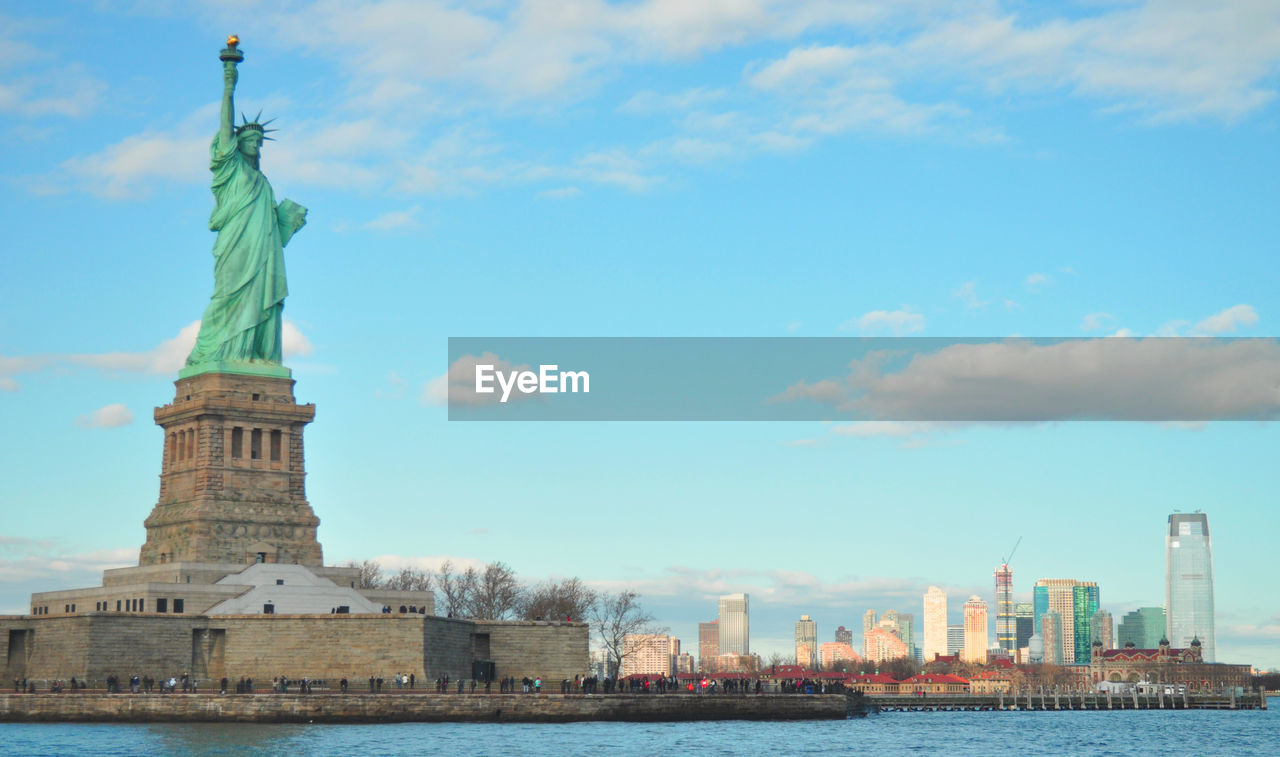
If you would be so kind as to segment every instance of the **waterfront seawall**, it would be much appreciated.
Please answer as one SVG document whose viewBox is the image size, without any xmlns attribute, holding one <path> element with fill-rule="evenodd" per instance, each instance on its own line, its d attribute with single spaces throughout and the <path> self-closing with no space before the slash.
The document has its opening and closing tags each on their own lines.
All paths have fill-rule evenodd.
<svg viewBox="0 0 1280 757">
<path fill-rule="evenodd" d="M 61 693 L 57 694 L 0 694 L 0 722 L 228 722 L 297 723 L 452 722 L 692 721 L 699 720 L 801 720 L 842 719 L 847 716 L 845 695 L 757 695 L 739 696 L 705 695 L 554 695 L 550 694 L 444 695 L 343 694 L 161 695 Z"/>
</svg>

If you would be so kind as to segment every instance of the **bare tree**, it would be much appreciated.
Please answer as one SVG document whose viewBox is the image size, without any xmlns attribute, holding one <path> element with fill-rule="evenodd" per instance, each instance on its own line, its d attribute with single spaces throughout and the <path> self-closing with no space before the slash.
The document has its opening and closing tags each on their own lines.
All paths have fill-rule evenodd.
<svg viewBox="0 0 1280 757">
<path fill-rule="evenodd" d="M 596 599 L 596 593 L 588 587 L 577 576 L 559 581 L 549 580 L 527 589 L 518 614 L 525 620 L 561 619 L 582 621 L 586 619 Z"/>
<path fill-rule="evenodd" d="M 912 658 L 904 656 L 883 661 L 879 666 L 879 671 L 883 674 L 887 675 L 897 680 L 904 680 L 920 673 L 920 668 Z"/>
<path fill-rule="evenodd" d="M 417 568 L 406 566 L 398 573 L 387 578 L 383 583 L 383 588 L 404 591 L 428 591 L 432 588 L 431 576 L 422 570 Z"/>
<path fill-rule="evenodd" d="M 625 639 L 628 635 L 654 632 L 653 626 L 654 618 L 639 605 L 637 592 L 626 590 L 615 594 L 605 592 L 598 595 L 590 613 L 591 623 L 608 655 L 609 676 L 616 678 L 624 660 L 633 651 L 625 648 Z"/>
<path fill-rule="evenodd" d="M 371 560 L 366 560 L 362 562 L 348 561 L 346 567 L 359 568 L 358 588 L 363 589 L 372 589 L 381 588 L 383 583 L 381 567 L 378 562 Z"/>
<path fill-rule="evenodd" d="M 476 573 L 474 568 L 469 568 L 461 574 L 455 572 L 455 567 L 449 559 L 441 564 L 434 577 L 434 582 L 444 596 L 444 609 L 449 617 L 467 617 L 470 609 L 471 599 L 476 581 Z"/>
<path fill-rule="evenodd" d="M 469 604 L 469 617 L 485 619 L 505 619 L 512 615 L 521 604 L 523 589 L 514 571 L 506 563 L 496 562 L 487 565 L 474 581 Z M 469 569 L 468 573 L 472 573 L 475 569 Z"/>
</svg>

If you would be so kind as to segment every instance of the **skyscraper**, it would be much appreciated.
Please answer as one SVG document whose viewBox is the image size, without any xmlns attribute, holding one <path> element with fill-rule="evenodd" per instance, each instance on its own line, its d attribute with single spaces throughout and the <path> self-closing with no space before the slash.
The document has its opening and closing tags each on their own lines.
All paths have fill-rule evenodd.
<svg viewBox="0 0 1280 757">
<path fill-rule="evenodd" d="M 898 620 L 899 637 L 904 641 L 909 651 L 909 655 L 914 659 L 916 650 L 914 631 L 914 614 L 910 613 L 899 613 Z"/>
<path fill-rule="evenodd" d="M 964 618 L 964 651 L 961 659 L 969 662 L 982 663 L 987 662 L 988 640 L 988 607 L 986 602 L 976 595 L 972 595 L 964 604 L 963 608 Z"/>
<path fill-rule="evenodd" d="M 749 644 L 749 596 L 744 593 L 721 596 L 719 600 L 718 637 L 719 655 L 734 654 L 746 655 L 750 653 Z"/>
<path fill-rule="evenodd" d="M 1113 620 L 1110 612 L 1104 609 L 1099 609 L 1093 615 L 1091 622 L 1091 630 L 1090 637 L 1091 643 L 1101 641 L 1103 651 L 1114 648 Z"/>
<path fill-rule="evenodd" d="M 816 669 L 818 660 L 817 628 L 816 623 L 809 615 L 802 615 L 795 625 L 795 650 L 796 664 L 811 669 Z"/>
<path fill-rule="evenodd" d="M 1176 513 L 1169 516 L 1166 540 L 1166 603 L 1168 638 L 1173 648 L 1188 648 L 1193 639 L 1199 639 L 1204 662 L 1216 662 L 1211 538 L 1206 515 L 1198 512 L 1189 514 Z"/>
<path fill-rule="evenodd" d="M 1088 664 L 1091 660 L 1091 651 L 1092 637 L 1091 630 L 1093 615 L 1099 610 L 1100 596 L 1098 585 L 1092 582 L 1078 582 L 1073 588 L 1073 630 L 1072 634 L 1074 650 L 1072 659 L 1075 664 Z"/>
<path fill-rule="evenodd" d="M 923 624 L 923 657 L 926 662 L 931 661 L 938 655 L 949 655 L 947 641 L 947 594 L 937 586 L 930 586 L 924 596 Z"/>
<path fill-rule="evenodd" d="M 883 613 L 877 626 L 885 629 L 901 638 L 899 627 L 899 613 L 894 609 L 889 609 Z"/>
<path fill-rule="evenodd" d="M 849 644 L 844 642 L 828 642 L 819 645 L 819 659 L 821 666 L 825 669 L 834 669 L 839 663 L 845 663 L 841 667 L 847 670 L 862 660 Z"/>
<path fill-rule="evenodd" d="M 896 635 L 881 626 L 868 630 L 864 635 L 864 648 L 866 652 L 864 658 L 869 661 L 880 662 L 909 656 L 905 643 Z"/>
<path fill-rule="evenodd" d="M 718 619 L 708 622 L 698 623 L 699 635 L 699 665 L 704 671 L 713 672 L 715 659 L 719 656 L 719 628 Z"/>
<path fill-rule="evenodd" d="M 1016 639 L 1016 624 L 1013 597 L 1012 569 L 1008 564 L 1002 564 L 994 572 L 996 608 L 995 629 L 997 644 L 1003 650 L 1012 652 L 1017 648 Z"/>
<path fill-rule="evenodd" d="M 1043 645 L 1043 660 L 1044 664 L 1059 665 L 1064 665 L 1063 655 L 1064 649 L 1062 615 L 1055 610 L 1050 609 L 1040 617 L 1040 633 Z"/>
<path fill-rule="evenodd" d="M 664 634 L 627 634 L 623 640 L 623 658 L 621 675 L 671 675 L 674 671 L 675 659 L 679 654 L 679 640 Z"/>
<path fill-rule="evenodd" d="M 863 637 L 864 641 L 863 654 L 864 658 L 868 657 L 868 651 L 866 647 L 866 633 L 877 626 L 877 612 L 873 609 L 868 609 L 863 616 Z"/>
<path fill-rule="evenodd" d="M 965 635 L 964 624 L 959 625 L 947 625 L 947 655 L 958 655 L 962 653 L 964 649 Z"/>
<path fill-rule="evenodd" d="M 1124 648 L 1128 643 L 1140 649 L 1156 649 L 1161 639 L 1166 637 L 1166 624 L 1164 608 L 1158 607 L 1142 607 L 1125 615 L 1122 619 L 1117 632 L 1117 641 L 1119 648 Z"/>
<path fill-rule="evenodd" d="M 1039 579 L 1033 589 L 1033 612 L 1035 628 L 1040 629 L 1043 615 L 1050 610 L 1057 612 L 1060 617 L 1060 628 L 1061 658 L 1057 664 L 1083 664 L 1089 662 L 1090 622 L 1092 614 L 1098 609 L 1100 594 L 1096 583 L 1078 581 L 1074 579 Z M 1045 637 L 1045 653 L 1047 662 L 1051 654 L 1050 639 Z M 1079 650 L 1081 657 L 1076 657 Z M 1083 647 L 1078 646 L 1083 641 Z"/>
<path fill-rule="evenodd" d="M 852 645 L 853 635 L 852 631 L 841 625 L 836 630 L 834 636 L 835 642 L 851 646 Z"/>
<path fill-rule="evenodd" d="M 1034 604 L 1030 602 L 1017 602 L 1015 606 L 1016 638 L 1016 645 L 1019 650 L 1028 647 L 1031 636 L 1035 634 L 1034 619 Z"/>
</svg>

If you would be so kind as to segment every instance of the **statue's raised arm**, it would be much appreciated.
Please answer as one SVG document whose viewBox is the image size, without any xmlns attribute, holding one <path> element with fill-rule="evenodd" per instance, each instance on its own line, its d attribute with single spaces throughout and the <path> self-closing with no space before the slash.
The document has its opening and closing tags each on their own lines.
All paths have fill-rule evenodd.
<svg viewBox="0 0 1280 757">
<path fill-rule="evenodd" d="M 233 60 L 223 60 L 224 87 L 221 111 L 220 134 L 223 138 L 229 141 L 234 136 L 234 108 L 233 99 L 234 91 L 238 78 L 237 62 Z"/>
<path fill-rule="evenodd" d="M 216 203 L 210 219 L 210 229 L 218 234 L 213 250 L 215 279 L 214 292 L 204 313 L 196 343 L 180 376 L 216 371 L 278 376 L 291 375 L 282 364 L 282 309 L 287 290 L 282 246 L 305 224 L 306 209 L 287 199 L 277 205 L 271 185 L 260 171 L 260 148 L 269 130 L 256 118 L 235 127 L 234 93 L 238 78 L 238 65 L 244 58 L 233 35 L 221 55 L 224 85 L 219 127 L 211 145 L 212 189 Z"/>
</svg>

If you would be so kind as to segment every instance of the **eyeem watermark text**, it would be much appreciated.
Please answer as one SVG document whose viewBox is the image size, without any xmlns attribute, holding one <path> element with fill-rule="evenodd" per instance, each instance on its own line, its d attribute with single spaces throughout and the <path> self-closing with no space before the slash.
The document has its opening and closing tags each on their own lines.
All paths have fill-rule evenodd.
<svg viewBox="0 0 1280 757">
<path fill-rule="evenodd" d="M 557 365 L 540 365 L 537 372 L 524 370 L 518 371 L 505 371 L 496 370 L 494 365 L 476 364 L 475 369 L 475 390 L 477 394 L 489 394 L 501 389 L 500 403 L 507 403 L 513 389 L 525 394 L 540 394 L 590 392 L 590 377 L 587 371 L 559 371 Z"/>
</svg>

